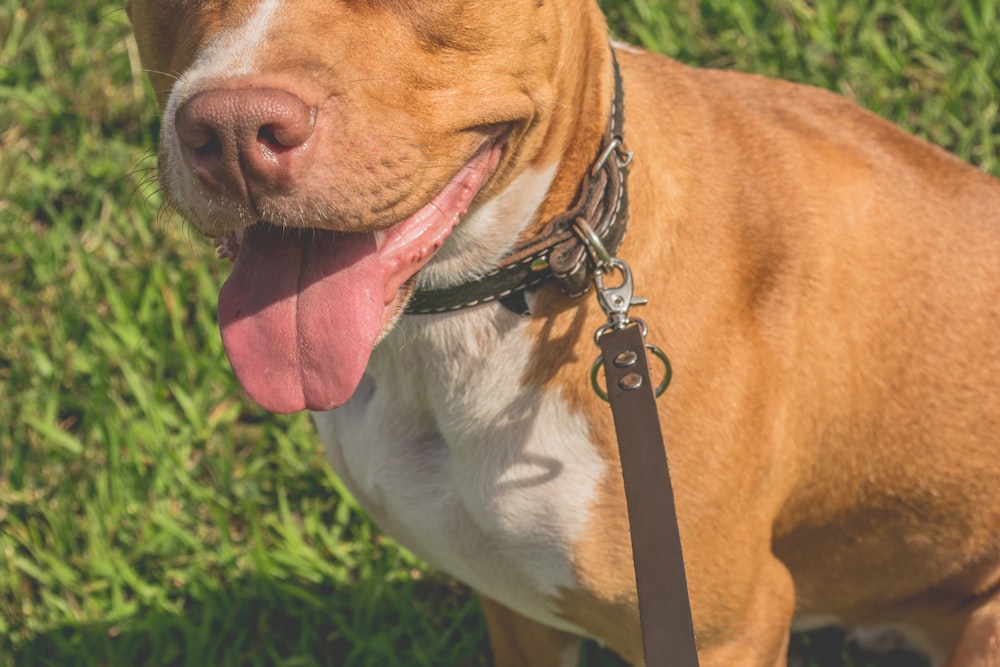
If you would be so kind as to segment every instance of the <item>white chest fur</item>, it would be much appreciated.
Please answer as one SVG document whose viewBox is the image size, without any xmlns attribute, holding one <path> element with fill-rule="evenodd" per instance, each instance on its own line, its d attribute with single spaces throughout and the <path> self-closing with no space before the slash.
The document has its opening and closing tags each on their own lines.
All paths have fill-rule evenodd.
<svg viewBox="0 0 1000 667">
<path fill-rule="evenodd" d="M 332 464 L 372 518 L 388 533 L 429 562 L 523 614 L 565 629 L 576 630 L 555 615 L 546 598 L 576 585 L 571 566 L 571 546 L 583 532 L 590 503 L 605 466 L 589 439 L 587 425 L 582 415 L 570 413 L 558 392 L 527 389 L 521 384 L 531 347 L 524 320 L 494 304 L 448 315 L 408 317 L 375 349 L 367 374 L 355 396 L 342 408 L 314 416 Z"/>
</svg>

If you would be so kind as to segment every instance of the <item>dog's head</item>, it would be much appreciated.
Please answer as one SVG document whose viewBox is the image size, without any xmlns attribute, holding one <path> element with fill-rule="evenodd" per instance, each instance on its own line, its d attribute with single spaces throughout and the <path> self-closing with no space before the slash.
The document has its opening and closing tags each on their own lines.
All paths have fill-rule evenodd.
<svg viewBox="0 0 1000 667">
<path fill-rule="evenodd" d="M 128 12 L 164 117 L 159 158 L 161 182 L 171 206 L 236 262 L 219 296 L 219 318 L 226 350 L 240 381 L 254 399 L 271 410 L 329 409 L 346 401 L 358 383 L 373 345 L 391 326 L 412 291 L 415 275 L 431 260 L 445 269 L 430 273 L 439 284 L 472 275 L 508 250 L 538 207 L 556 169 L 553 128 L 566 95 L 556 76 L 579 56 L 561 42 L 579 35 L 564 27 L 580 23 L 571 13 L 593 12 L 589 2 L 546 3 L 529 0 L 129 0 Z M 518 189 L 516 181 L 527 173 L 548 175 Z M 500 218 L 517 221 L 517 229 L 489 229 Z M 483 209 L 515 190 L 516 201 Z"/>
</svg>

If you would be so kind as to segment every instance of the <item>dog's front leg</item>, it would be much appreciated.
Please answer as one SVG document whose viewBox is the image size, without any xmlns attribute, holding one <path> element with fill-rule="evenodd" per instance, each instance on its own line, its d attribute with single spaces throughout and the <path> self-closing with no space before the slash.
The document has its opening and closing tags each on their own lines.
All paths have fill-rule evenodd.
<svg viewBox="0 0 1000 667">
<path fill-rule="evenodd" d="M 789 632 L 795 601 L 794 585 L 790 574 L 784 565 L 772 555 L 768 554 L 755 567 L 755 576 L 742 578 L 750 584 L 741 590 L 733 586 L 700 587 L 701 594 L 719 596 L 711 606 L 715 610 L 723 610 L 729 607 L 728 613 L 714 618 L 702 618 L 700 628 L 696 612 L 697 642 L 701 667 L 786 667 Z M 754 562 L 748 557 L 745 562 Z"/>
<path fill-rule="evenodd" d="M 480 594 L 479 598 L 487 623 L 494 660 L 495 667 L 577 667 L 580 659 L 580 637 L 536 622 Z"/>
</svg>

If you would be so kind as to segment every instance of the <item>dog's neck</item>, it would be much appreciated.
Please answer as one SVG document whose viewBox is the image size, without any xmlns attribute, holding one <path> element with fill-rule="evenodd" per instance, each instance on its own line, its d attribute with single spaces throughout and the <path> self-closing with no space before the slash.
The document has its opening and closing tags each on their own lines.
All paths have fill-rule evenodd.
<svg viewBox="0 0 1000 667">
<path fill-rule="evenodd" d="M 572 208 L 545 222 L 539 234 L 505 255 L 497 267 L 468 281 L 441 289 L 424 289 L 416 291 L 406 309 L 408 314 L 429 314 L 453 311 L 497 300 L 513 312 L 523 315 L 531 313 L 525 298 L 526 292 L 541 284 L 556 281 L 567 296 L 580 296 L 588 287 L 595 267 L 609 263 L 624 239 L 628 214 L 627 187 L 627 167 L 632 155 L 624 146 L 624 88 L 617 60 L 612 52 L 614 91 L 609 120 L 597 155 L 584 176 Z"/>
</svg>

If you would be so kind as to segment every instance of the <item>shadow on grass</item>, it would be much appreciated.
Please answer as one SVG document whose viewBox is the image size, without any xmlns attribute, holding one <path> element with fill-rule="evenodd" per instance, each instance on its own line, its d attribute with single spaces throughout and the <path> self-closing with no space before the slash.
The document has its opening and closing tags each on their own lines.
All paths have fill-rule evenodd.
<svg viewBox="0 0 1000 667">
<path fill-rule="evenodd" d="M 467 589 L 442 577 L 390 582 L 368 580 L 353 586 L 315 585 L 258 578 L 186 598 L 180 611 L 147 610 L 124 622 L 64 625 L 37 635 L 19 647 L 8 664 L 18 667 L 223 667 L 393 667 L 486 667 L 491 664 L 484 623 L 476 599 Z M 834 628 L 793 635 L 789 651 L 789 667 L 926 667 L 927 661 L 903 649 L 884 654 L 868 653 L 846 642 L 844 633 Z M 626 664 L 609 651 L 587 641 L 580 667 L 622 667 Z"/>
<path fill-rule="evenodd" d="M 120 624 L 100 623 L 61 626 L 35 636 L 16 650 L 11 664 L 21 667 L 92 667 L 259 666 L 263 667 L 489 665 L 488 645 L 479 606 L 466 590 L 445 580 L 431 579 L 391 583 L 368 581 L 350 587 L 314 586 L 255 578 L 224 590 L 211 590 L 185 600 L 181 612 L 147 610 Z"/>
</svg>

